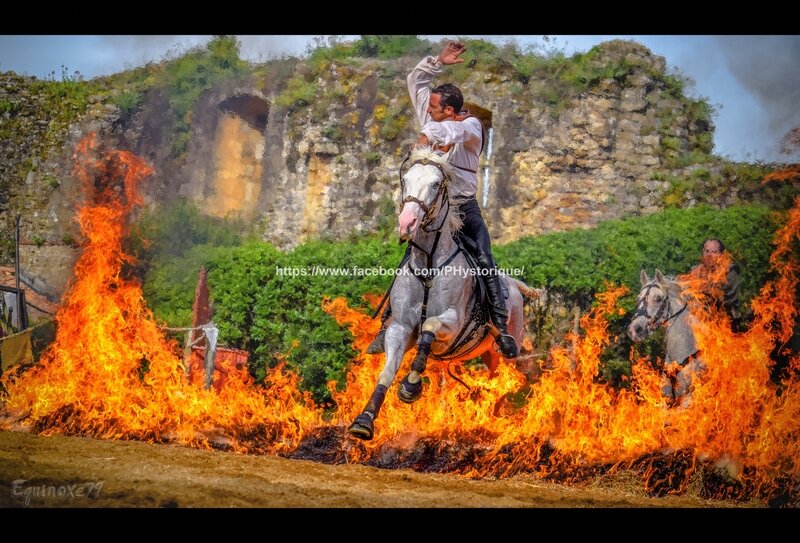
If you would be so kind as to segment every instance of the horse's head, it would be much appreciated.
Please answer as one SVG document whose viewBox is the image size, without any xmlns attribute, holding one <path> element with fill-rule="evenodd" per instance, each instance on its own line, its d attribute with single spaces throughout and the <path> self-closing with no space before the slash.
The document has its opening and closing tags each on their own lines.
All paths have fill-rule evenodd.
<svg viewBox="0 0 800 543">
<path fill-rule="evenodd" d="M 399 218 L 400 237 L 404 240 L 412 239 L 418 230 L 425 227 L 438 216 L 447 200 L 447 185 L 452 176 L 452 169 L 443 157 L 436 154 L 429 148 L 413 150 L 409 158 L 412 165 L 401 178 L 401 190 L 402 208 Z"/>
<path fill-rule="evenodd" d="M 680 296 L 681 287 L 676 281 L 667 278 L 656 268 L 654 279 L 650 279 L 643 269 L 640 274 L 642 288 L 637 298 L 636 310 L 627 331 L 629 337 L 635 342 L 640 342 L 646 339 L 648 333 L 654 330 L 671 317 L 670 296 Z"/>
</svg>

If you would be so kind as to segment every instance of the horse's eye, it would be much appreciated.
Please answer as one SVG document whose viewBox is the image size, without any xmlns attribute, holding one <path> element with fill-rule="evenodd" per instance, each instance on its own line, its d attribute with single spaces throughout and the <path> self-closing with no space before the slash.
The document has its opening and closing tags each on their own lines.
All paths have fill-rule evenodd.
<svg viewBox="0 0 800 543">
<path fill-rule="evenodd" d="M 655 300 L 657 301 L 661 301 L 663 300 L 663 296 L 661 295 L 655 295 Z"/>
<path fill-rule="evenodd" d="M 433 183 L 433 188 L 438 188 L 440 185 L 442 183 L 438 181 Z"/>
</svg>

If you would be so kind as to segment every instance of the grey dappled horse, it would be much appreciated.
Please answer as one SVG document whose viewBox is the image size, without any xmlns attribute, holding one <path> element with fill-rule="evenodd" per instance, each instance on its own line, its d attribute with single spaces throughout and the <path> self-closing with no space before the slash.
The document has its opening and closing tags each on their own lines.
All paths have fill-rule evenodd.
<svg viewBox="0 0 800 543">
<path fill-rule="evenodd" d="M 635 342 L 640 342 L 659 326 L 666 325 L 665 339 L 666 345 L 665 362 L 676 361 L 682 367 L 673 379 L 669 379 L 663 389 L 664 395 L 677 403 L 687 399 L 693 375 L 703 368 L 692 327 L 697 321 L 687 308 L 687 303 L 682 294 L 682 288 L 678 282 L 665 276 L 657 269 L 654 278 L 650 279 L 643 269 L 640 274 L 642 289 L 637 298 L 636 310 L 627 331 L 630 338 Z"/>
<path fill-rule="evenodd" d="M 406 352 L 419 340 L 418 350 L 410 372 L 399 386 L 398 395 L 403 402 L 412 403 L 421 397 L 422 389 L 421 375 L 424 371 L 428 357 L 455 361 L 471 359 L 479 355 L 492 372 L 499 362 L 500 355 L 491 348 L 497 331 L 482 319 L 474 319 L 473 297 L 476 289 L 476 277 L 470 273 L 470 264 L 453 237 L 461 226 L 457 202 L 449 199 L 448 184 L 453 177 L 451 166 L 429 148 L 416 149 L 409 158 L 412 165 L 401 179 L 402 210 L 399 216 L 400 236 L 412 246 L 410 258 L 398 271 L 390 293 L 392 316 L 385 334 L 385 365 L 372 396 L 362 412 L 349 427 L 350 434 L 362 439 L 371 439 L 374 432 L 374 422 Z M 523 296 L 536 297 L 537 293 L 516 279 L 503 275 L 501 279 L 508 291 L 506 305 L 509 313 L 508 330 L 520 346 L 523 338 Z"/>
</svg>

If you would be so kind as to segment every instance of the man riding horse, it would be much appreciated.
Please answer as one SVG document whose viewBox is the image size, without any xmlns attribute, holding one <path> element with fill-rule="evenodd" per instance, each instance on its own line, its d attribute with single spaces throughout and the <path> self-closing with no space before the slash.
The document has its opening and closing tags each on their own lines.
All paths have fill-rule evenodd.
<svg viewBox="0 0 800 543">
<path fill-rule="evenodd" d="M 445 153 L 449 163 L 456 170 L 450 191 L 459 202 L 459 212 L 464 217 L 461 232 L 471 239 L 476 247 L 475 257 L 485 282 L 491 319 L 498 332 L 495 340 L 503 356 L 507 358 L 518 357 L 518 349 L 514 337 L 508 333 L 508 314 L 500 278 L 491 250 L 490 237 L 475 196 L 478 184 L 477 174 L 479 159 L 483 146 L 483 127 L 481 121 L 462 108 L 464 99 L 461 92 L 455 85 L 445 84 L 430 90 L 430 84 L 434 76 L 443 73 L 445 65 L 461 63 L 465 60 L 459 57 L 467 50 L 463 43 L 456 41 L 448 43 L 437 57 L 428 56 L 418 63 L 406 79 L 411 100 L 422 128 L 417 146 L 430 146 Z M 372 355 L 384 352 L 384 343 L 387 324 L 391 314 L 391 306 L 387 305 L 382 317 L 381 330 L 366 351 Z M 408 258 L 411 246 L 403 259 Z"/>
</svg>

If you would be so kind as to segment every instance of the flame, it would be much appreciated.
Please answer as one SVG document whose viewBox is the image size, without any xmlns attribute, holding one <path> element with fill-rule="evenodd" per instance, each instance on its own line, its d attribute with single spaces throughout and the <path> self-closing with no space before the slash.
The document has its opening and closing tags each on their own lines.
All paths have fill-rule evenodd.
<svg viewBox="0 0 800 543">
<path fill-rule="evenodd" d="M 312 404 L 307 394 L 298 392 L 298 377 L 280 367 L 270 375 L 266 388 L 255 387 L 244 366 L 223 363 L 226 378 L 223 386 L 204 391 L 197 373 L 194 379 L 187 378 L 179 356 L 181 346 L 165 338 L 145 304 L 139 283 L 120 276 L 123 263 L 132 261 L 122 250 L 126 221 L 134 206 L 141 204 L 136 185 L 153 170 L 135 155 L 123 151 L 97 152 L 93 134 L 81 141 L 75 153 L 75 174 L 81 181 L 87 202 L 78 212 L 78 220 L 87 241 L 75 266 L 75 277 L 56 316 L 58 337 L 37 366 L 18 376 L 4 376 L 3 383 L 7 390 L 5 428 L 31 428 L 46 434 L 62 433 L 114 439 L 134 439 L 157 442 L 168 441 L 201 447 L 217 446 L 238 450 L 282 451 L 294 448 L 307 429 L 321 424 L 321 410 Z"/>
<path fill-rule="evenodd" d="M 93 138 L 86 138 L 76 155 L 76 173 L 83 181 L 89 203 L 78 211 L 81 227 L 88 241 L 75 268 L 75 278 L 59 311 L 57 339 L 35 368 L 1 380 L 7 391 L 0 427 L 118 439 L 135 439 L 261 453 L 274 453 L 459 473 L 469 477 L 504 477 L 526 472 L 568 482 L 624 468 L 641 473 L 647 489 L 656 494 L 685 492 L 701 465 L 722 467 L 728 478 L 707 478 L 706 496 L 797 500 L 800 449 L 800 357 L 791 358 L 789 376 L 778 389 L 769 379 L 772 346 L 789 340 L 796 318 L 797 263 L 792 248 L 800 232 L 800 198 L 777 234 L 771 265 L 775 278 L 766 284 L 752 304 L 755 318 L 747 333 L 734 333 L 727 318 L 695 304 L 697 340 L 707 369 L 695 379 L 689 406 L 669 409 L 661 391 L 664 375 L 651 361 L 632 355 L 632 374 L 627 387 L 618 390 L 598 379 L 601 353 L 616 339 L 609 333 L 608 316 L 621 313 L 617 303 L 628 289 L 610 285 L 597 298 L 596 307 L 581 319 L 582 334 L 568 336 L 566 346 L 551 350 L 539 381 L 531 385 L 509 364 L 501 364 L 492 378 L 483 368 L 454 363 L 449 369 L 469 385 L 469 390 L 448 375 L 447 362 L 429 362 L 423 397 L 411 406 L 398 401 L 395 382 L 377 419 L 374 439 L 366 443 L 347 436 L 345 429 L 370 398 L 385 357 L 364 354 L 380 323 L 347 305 L 342 298 L 322 300 L 323 308 L 353 333 L 356 351 L 342 391 L 328 383 L 337 409 L 325 416 L 306 393 L 299 392 L 297 375 L 281 365 L 269 374 L 263 387 L 255 386 L 237 355 L 222 361 L 225 376 L 205 391 L 196 372 L 187 378 L 179 357 L 180 347 L 164 337 L 143 300 L 140 285 L 119 275 L 123 264 L 131 259 L 121 251 L 125 220 L 138 201 L 136 185 L 151 169 L 134 155 L 119 151 L 97 154 Z M 690 299 L 702 290 L 698 277 L 682 277 Z M 404 360 L 398 377 L 409 369 L 412 352 Z"/>
</svg>

